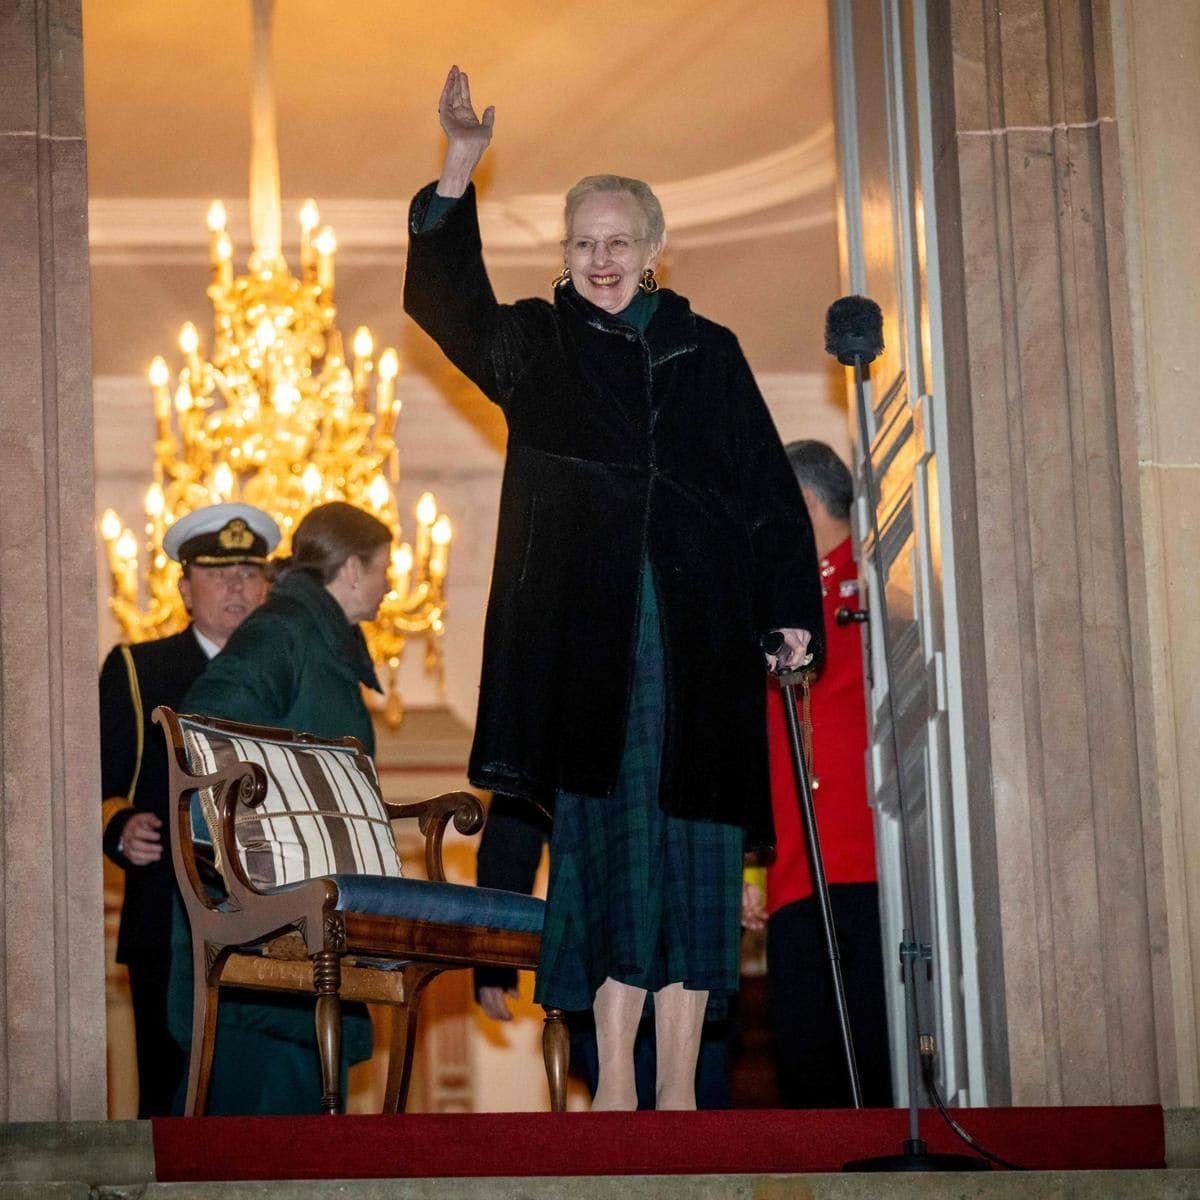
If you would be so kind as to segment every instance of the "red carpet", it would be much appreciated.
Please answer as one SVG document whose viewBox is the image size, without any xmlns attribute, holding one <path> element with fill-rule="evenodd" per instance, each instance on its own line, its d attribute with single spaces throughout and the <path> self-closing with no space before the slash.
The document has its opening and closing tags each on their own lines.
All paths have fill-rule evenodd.
<svg viewBox="0 0 1200 1200">
<path fill-rule="evenodd" d="M 479 1114 L 329 1117 L 156 1119 L 153 1124 L 157 1177 L 160 1182 L 237 1180 L 578 1175 L 800 1173 L 838 1171 L 847 1159 L 899 1152 L 907 1131 L 906 1110 L 822 1111 L 738 1110 L 725 1112 L 663 1113 Z M 1095 1108 L 1009 1108 L 956 1110 L 956 1118 L 987 1149 L 1019 1164 L 1037 1169 L 1118 1169 L 1163 1167 L 1165 1154 L 1162 1109 L 1157 1106 Z M 968 1153 L 934 1112 L 921 1112 L 921 1133 L 933 1151 Z"/>
</svg>

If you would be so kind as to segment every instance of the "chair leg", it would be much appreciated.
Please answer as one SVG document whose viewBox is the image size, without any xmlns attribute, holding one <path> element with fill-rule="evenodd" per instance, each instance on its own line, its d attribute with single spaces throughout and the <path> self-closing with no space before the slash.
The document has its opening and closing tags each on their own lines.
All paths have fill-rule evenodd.
<svg viewBox="0 0 1200 1200">
<path fill-rule="evenodd" d="M 313 986 L 316 993 L 315 1028 L 321 1068 L 322 1084 L 321 1108 L 324 1114 L 335 1114 L 341 1111 L 340 1078 L 342 1019 L 340 995 L 341 971 L 340 955 L 331 951 L 321 951 L 313 956 Z"/>
<path fill-rule="evenodd" d="M 414 964 L 403 969 L 403 1003 L 393 1005 L 391 1011 L 391 1041 L 383 1111 L 399 1113 L 405 1110 L 410 1086 L 420 1000 L 424 987 L 443 970 Z"/>
<path fill-rule="evenodd" d="M 214 1054 L 218 1004 L 218 988 L 216 984 L 221 963 L 225 956 L 211 957 L 212 951 L 206 942 L 193 941 L 193 1004 L 191 1045 L 189 1051 L 188 1082 L 184 1111 L 184 1116 L 202 1116 L 206 1114 Z"/>
<path fill-rule="evenodd" d="M 547 1074 L 552 1112 L 566 1112 L 566 1094 L 569 1059 L 569 1033 L 564 1012 L 555 1008 L 544 1008 L 543 1055 Z"/>
</svg>

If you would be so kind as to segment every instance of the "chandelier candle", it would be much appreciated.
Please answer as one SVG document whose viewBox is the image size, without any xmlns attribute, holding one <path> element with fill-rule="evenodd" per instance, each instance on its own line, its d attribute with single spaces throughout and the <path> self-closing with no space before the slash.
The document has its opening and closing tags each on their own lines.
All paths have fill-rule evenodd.
<svg viewBox="0 0 1200 1200">
<path fill-rule="evenodd" d="M 399 480 L 399 453 L 396 441 L 398 356 L 392 347 L 380 349 L 367 326 L 354 330 L 352 360 L 347 363 L 334 298 L 336 237 L 310 198 L 299 207 L 300 277 L 292 275 L 279 243 L 280 202 L 274 143 L 273 101 L 260 84 L 269 78 L 269 7 L 256 2 L 254 105 L 272 107 L 255 120 L 250 207 L 254 242 L 245 274 L 236 274 L 225 204 L 215 200 L 207 213 L 212 274 L 206 291 L 213 309 L 213 333 L 207 354 L 196 325 L 188 321 L 178 335 L 183 367 L 176 373 L 161 356 L 149 368 L 156 434 L 150 486 L 145 499 L 146 570 L 140 571 L 138 537 L 109 509 L 101 523 L 111 578 L 110 604 L 125 638 L 134 643 L 178 632 L 188 621 L 178 593 L 179 566 L 162 551 L 162 538 L 176 520 L 201 507 L 239 499 L 270 513 L 282 531 L 281 555 L 289 552 L 292 532 L 313 505 L 342 499 L 378 516 L 394 533 L 390 590 L 373 622 L 363 625 L 372 659 L 384 670 L 389 724 L 399 724 L 403 711 L 398 691 L 398 669 L 409 637 L 425 641 L 425 666 L 441 681 L 446 579 L 453 527 L 432 494 L 424 491 L 416 508 L 415 547 L 403 541 L 394 488 Z"/>
</svg>

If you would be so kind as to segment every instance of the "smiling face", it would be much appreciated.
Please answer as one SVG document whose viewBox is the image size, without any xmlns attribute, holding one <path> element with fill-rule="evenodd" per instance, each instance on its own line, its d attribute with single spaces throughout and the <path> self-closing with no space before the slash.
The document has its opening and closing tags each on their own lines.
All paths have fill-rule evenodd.
<svg viewBox="0 0 1200 1200">
<path fill-rule="evenodd" d="M 573 285 L 578 293 L 593 304 L 612 314 L 623 312 L 635 295 L 643 270 L 654 265 L 661 247 L 647 238 L 644 215 L 638 202 L 629 192 L 594 192 L 584 196 L 575 208 L 565 244 L 565 260 L 571 271 Z"/>
</svg>

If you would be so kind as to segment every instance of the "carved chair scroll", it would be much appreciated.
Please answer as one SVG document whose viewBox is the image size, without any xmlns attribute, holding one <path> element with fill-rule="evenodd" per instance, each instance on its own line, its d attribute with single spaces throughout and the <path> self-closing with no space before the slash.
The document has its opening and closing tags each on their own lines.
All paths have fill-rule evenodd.
<svg viewBox="0 0 1200 1200">
<path fill-rule="evenodd" d="M 340 1112 L 341 1001 L 359 1000 L 390 1005 L 394 1014 L 384 1111 L 403 1111 L 410 1081 L 419 1002 L 425 985 L 443 971 L 486 965 L 535 969 L 540 951 L 543 902 L 532 897 L 446 882 L 442 858 L 442 841 L 450 821 L 462 835 L 480 831 L 485 819 L 480 800 L 466 792 L 449 793 L 414 805 L 384 803 L 369 759 L 356 739 L 322 740 L 306 734 L 179 714 L 160 706 L 153 714 L 167 738 L 170 779 L 170 833 L 174 868 L 191 927 L 194 986 L 191 1048 L 185 1114 L 204 1114 L 211 1075 L 221 985 L 315 995 L 315 1030 L 321 1064 L 323 1112 Z M 354 828 L 359 843 L 366 846 L 369 872 L 330 870 L 321 846 L 279 848 L 273 830 L 305 826 L 317 806 L 326 817 L 334 803 L 345 807 L 335 828 Z M 543 1049 L 553 1111 L 565 1110 L 568 1036 L 562 1012 L 546 1008 Z M 415 818 L 424 837 L 427 880 L 401 878 L 389 820 Z M 304 781 L 318 777 L 334 785 L 295 820 L 286 793 L 305 792 Z M 207 852 L 197 833 L 209 827 L 220 886 L 214 887 Z M 196 804 L 205 811 L 203 825 L 192 816 Z M 290 779 L 302 780 L 298 788 L 280 785 Z"/>
</svg>

